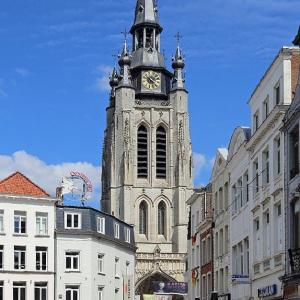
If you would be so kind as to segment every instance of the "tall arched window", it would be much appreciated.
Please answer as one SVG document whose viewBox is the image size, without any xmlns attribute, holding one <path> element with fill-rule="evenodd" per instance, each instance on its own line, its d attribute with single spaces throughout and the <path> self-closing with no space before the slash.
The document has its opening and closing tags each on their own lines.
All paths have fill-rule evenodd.
<svg viewBox="0 0 300 300">
<path fill-rule="evenodd" d="M 166 144 L 166 131 L 163 126 L 159 126 L 157 129 L 156 134 L 156 177 L 160 179 L 166 179 L 166 153 L 167 149 Z"/>
<path fill-rule="evenodd" d="M 147 178 L 148 176 L 148 133 L 146 128 L 143 124 L 138 128 L 137 141 L 137 174 L 138 178 Z"/>
<path fill-rule="evenodd" d="M 139 234 L 142 234 L 147 235 L 147 230 L 148 212 L 148 206 L 146 202 L 144 201 L 142 201 L 139 207 Z"/>
<path fill-rule="evenodd" d="M 164 202 L 162 201 L 161 201 L 158 206 L 158 234 L 161 235 L 165 235 L 166 216 L 166 206 Z"/>
</svg>

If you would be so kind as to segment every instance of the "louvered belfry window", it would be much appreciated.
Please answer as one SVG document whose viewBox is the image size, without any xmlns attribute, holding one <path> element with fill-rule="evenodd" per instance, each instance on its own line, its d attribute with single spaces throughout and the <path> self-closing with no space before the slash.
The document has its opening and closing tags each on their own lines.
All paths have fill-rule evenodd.
<svg viewBox="0 0 300 300">
<path fill-rule="evenodd" d="M 148 176 L 148 133 L 146 127 L 142 124 L 138 129 L 138 135 L 137 148 L 138 146 L 137 153 L 137 170 L 138 178 L 147 178 Z"/>
<path fill-rule="evenodd" d="M 166 153 L 167 149 L 166 144 L 166 131 L 163 126 L 159 126 L 156 132 L 156 177 L 159 179 L 166 179 Z"/>
</svg>

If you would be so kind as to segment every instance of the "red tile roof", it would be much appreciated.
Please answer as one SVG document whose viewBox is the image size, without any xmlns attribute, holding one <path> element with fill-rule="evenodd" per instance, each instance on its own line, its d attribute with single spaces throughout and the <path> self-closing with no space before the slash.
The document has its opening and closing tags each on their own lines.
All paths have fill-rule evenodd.
<svg viewBox="0 0 300 300">
<path fill-rule="evenodd" d="M 0 194 L 6 194 L 21 195 L 25 196 L 44 197 L 50 197 L 50 195 L 24 175 L 23 174 L 19 172 L 15 172 L 15 173 L 11 175 L 5 179 L 1 181 L 0 182 Z"/>
</svg>

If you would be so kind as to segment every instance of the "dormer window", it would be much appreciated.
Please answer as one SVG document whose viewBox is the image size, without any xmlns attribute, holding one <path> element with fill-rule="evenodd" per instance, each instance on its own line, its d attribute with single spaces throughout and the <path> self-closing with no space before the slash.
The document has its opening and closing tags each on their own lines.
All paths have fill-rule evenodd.
<svg viewBox="0 0 300 300">
<path fill-rule="evenodd" d="M 116 221 L 114 224 L 114 237 L 117 239 L 119 239 L 120 235 L 119 230 L 119 225 Z"/>
<path fill-rule="evenodd" d="M 65 213 L 65 229 L 81 229 L 81 215 L 77 213 Z"/>
</svg>

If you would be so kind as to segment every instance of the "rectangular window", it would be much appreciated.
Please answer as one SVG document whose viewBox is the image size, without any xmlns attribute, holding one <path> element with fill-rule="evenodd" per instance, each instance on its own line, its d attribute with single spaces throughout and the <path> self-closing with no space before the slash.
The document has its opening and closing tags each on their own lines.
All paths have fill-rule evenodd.
<svg viewBox="0 0 300 300">
<path fill-rule="evenodd" d="M 118 257 L 115 257 L 115 277 L 118 278 L 120 277 L 120 262 Z"/>
<path fill-rule="evenodd" d="M 281 97 L 280 92 L 280 83 L 279 83 L 275 86 L 274 90 L 274 94 L 275 102 L 276 105 L 279 105 L 281 101 L 280 100 Z"/>
<path fill-rule="evenodd" d="M 35 285 L 35 299 L 33 300 L 47 300 L 47 282 L 36 282 Z"/>
<path fill-rule="evenodd" d="M 4 266 L 4 246 L 2 245 L 0 245 L 0 270 L 3 270 Z"/>
<path fill-rule="evenodd" d="M 14 217 L 14 233 L 17 234 L 26 234 L 26 213 L 24 212 L 15 212 Z"/>
<path fill-rule="evenodd" d="M 114 237 L 118 239 L 119 239 L 119 224 L 115 222 L 114 223 Z"/>
<path fill-rule="evenodd" d="M 270 215 L 268 211 L 264 213 L 263 218 L 263 251 L 264 258 L 267 258 L 271 256 L 271 236 L 270 219 Z"/>
<path fill-rule="evenodd" d="M 292 225 L 294 229 L 293 238 L 292 242 L 293 248 L 297 248 L 296 249 L 300 248 L 300 201 L 299 199 L 293 204 L 292 209 L 293 210 L 292 217 Z"/>
<path fill-rule="evenodd" d="M 66 252 L 65 258 L 66 260 L 66 271 L 70 272 L 75 271 L 79 271 L 79 259 L 80 255 L 79 252 L 73 252 L 69 251 L 71 252 Z"/>
<path fill-rule="evenodd" d="M 2 210 L 0 210 L 0 233 L 4 233 L 4 211 Z"/>
<path fill-rule="evenodd" d="M 292 131 L 289 136 L 290 142 L 290 168 L 289 166 L 290 172 L 290 179 L 292 179 L 297 175 L 299 174 L 299 126 L 297 125 Z"/>
<path fill-rule="evenodd" d="M 97 231 L 102 234 L 105 234 L 105 218 L 103 217 L 98 217 L 97 220 Z"/>
<path fill-rule="evenodd" d="M 26 282 L 14 282 L 13 285 L 13 300 L 26 300 Z"/>
<path fill-rule="evenodd" d="M 98 254 L 98 273 L 103 274 L 104 272 L 104 254 Z"/>
<path fill-rule="evenodd" d="M 17 270 L 24 270 L 26 267 L 26 247 L 24 246 L 15 246 L 14 249 L 14 269 Z"/>
<path fill-rule="evenodd" d="M 269 174 L 270 176 L 269 163 L 269 153 L 268 149 L 263 152 L 263 173 L 262 171 L 263 177 L 263 185 L 269 184 L 269 179 L 270 181 Z"/>
<path fill-rule="evenodd" d="M 239 256 L 238 265 L 238 274 L 239 274 L 243 275 L 244 273 L 244 257 L 243 246 L 242 241 L 240 244 L 239 242 L 238 249 Z"/>
<path fill-rule="evenodd" d="M 47 271 L 47 248 L 45 247 L 36 247 L 36 270 L 41 271 Z"/>
<path fill-rule="evenodd" d="M 274 213 L 275 219 L 275 250 L 276 252 L 280 252 L 284 249 L 284 245 L 283 241 L 284 237 L 284 228 L 282 212 L 282 208 L 281 204 L 279 204 L 275 206 L 275 215 Z"/>
<path fill-rule="evenodd" d="M 239 209 L 243 207 L 243 187 L 242 178 L 240 178 L 237 183 L 237 208 Z"/>
<path fill-rule="evenodd" d="M 76 213 L 65 213 L 65 228 L 68 229 L 81 229 L 81 215 Z"/>
<path fill-rule="evenodd" d="M 227 254 L 229 249 L 228 249 L 229 247 L 228 246 L 230 241 L 229 240 L 229 227 L 227 226 L 225 226 L 225 254 Z"/>
<path fill-rule="evenodd" d="M 36 216 L 36 234 L 39 235 L 47 235 L 48 233 L 48 214 L 46 213 L 37 213 Z"/>
<path fill-rule="evenodd" d="M 257 194 L 259 191 L 259 177 L 258 168 L 259 168 L 258 164 L 258 160 L 256 160 L 253 164 L 253 169 L 254 181 L 253 179 L 254 187 L 254 192 Z"/>
<path fill-rule="evenodd" d="M 281 171 L 281 142 L 280 137 L 279 137 L 274 140 L 274 167 L 275 175 L 279 175 Z"/>
<path fill-rule="evenodd" d="M 4 290 L 3 292 L 4 286 L 4 282 L 2 281 L 0 281 L 0 300 L 4 300 Z"/>
<path fill-rule="evenodd" d="M 238 206 L 238 201 L 237 188 L 235 184 L 232 188 L 232 204 L 233 202 L 232 209 L 232 214 L 235 214 L 237 212 Z"/>
<path fill-rule="evenodd" d="M 244 241 L 245 257 L 244 269 L 244 273 L 245 275 L 249 275 L 250 260 L 249 251 L 249 240 L 247 237 Z"/>
<path fill-rule="evenodd" d="M 264 120 L 268 117 L 269 113 L 269 97 L 267 97 L 263 103 L 263 118 Z"/>
<path fill-rule="evenodd" d="M 125 238 L 125 242 L 130 243 L 130 229 L 128 228 L 124 228 Z"/>
<path fill-rule="evenodd" d="M 104 287 L 99 287 L 98 290 L 98 300 L 104 300 Z"/>
<path fill-rule="evenodd" d="M 64 299 L 69 300 L 80 300 L 79 287 L 80 286 L 66 286 L 66 298 Z"/>
<path fill-rule="evenodd" d="M 238 273 L 238 261 L 237 252 L 237 248 L 238 247 L 234 246 L 232 252 L 232 263 L 233 261 L 232 267 L 233 275 L 237 275 Z"/>
<path fill-rule="evenodd" d="M 253 133 L 255 133 L 259 127 L 259 113 L 258 111 L 254 114 L 253 119 Z"/>
<path fill-rule="evenodd" d="M 244 204 L 249 202 L 249 177 L 248 172 L 246 172 L 243 177 L 243 180 L 244 200 L 243 199 Z"/>
</svg>

